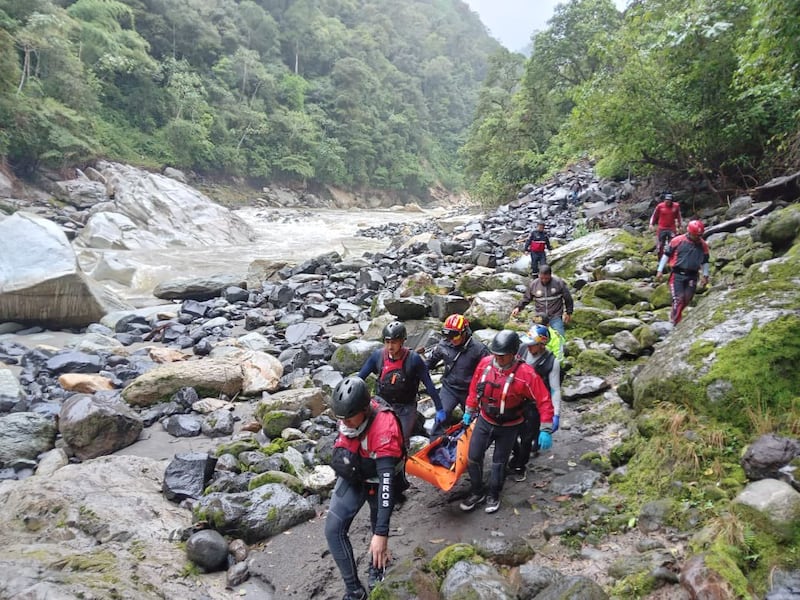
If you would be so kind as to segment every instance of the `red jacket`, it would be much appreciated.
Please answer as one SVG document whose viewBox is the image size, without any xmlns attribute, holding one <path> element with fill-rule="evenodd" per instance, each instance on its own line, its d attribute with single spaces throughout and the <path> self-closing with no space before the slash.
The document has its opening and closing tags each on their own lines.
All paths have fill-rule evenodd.
<svg viewBox="0 0 800 600">
<path fill-rule="evenodd" d="M 334 447 L 343 447 L 368 459 L 374 459 L 386 457 L 401 458 L 404 453 L 404 438 L 397 417 L 389 410 L 378 408 L 373 399 L 372 404 L 374 415 L 366 430 L 366 434 L 355 438 L 349 438 L 340 434 L 334 443 Z"/>
<path fill-rule="evenodd" d="M 494 356 L 487 356 L 480 361 L 474 373 L 466 402 L 467 411 L 474 411 L 478 409 L 485 420 L 495 425 L 516 425 L 523 421 L 522 408 L 527 401 L 535 401 L 540 417 L 542 431 L 551 431 L 554 411 L 548 388 L 532 367 L 526 363 L 516 360 L 509 369 L 502 370 L 497 367 L 494 361 Z"/>
<path fill-rule="evenodd" d="M 650 220 L 650 225 L 657 225 L 659 230 L 665 230 L 676 231 L 676 221 L 679 228 L 682 223 L 679 203 L 673 201 L 671 207 L 667 206 L 666 202 L 659 203 L 655 208 Z"/>
</svg>

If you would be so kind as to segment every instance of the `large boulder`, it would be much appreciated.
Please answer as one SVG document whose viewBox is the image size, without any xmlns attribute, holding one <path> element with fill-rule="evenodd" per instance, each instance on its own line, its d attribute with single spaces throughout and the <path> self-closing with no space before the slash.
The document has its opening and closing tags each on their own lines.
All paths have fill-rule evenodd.
<svg viewBox="0 0 800 600">
<path fill-rule="evenodd" d="M 162 496 L 161 487 L 166 462 L 131 456 L 109 456 L 60 468 L 46 477 L 34 476 L 21 481 L 0 483 L 0 573 L 0 598 L 135 598 L 145 600 L 160 598 L 188 598 L 205 599 L 230 597 L 224 590 L 224 578 L 184 576 L 190 567 L 183 547 L 176 542 L 188 523 L 187 512 Z"/>
<path fill-rule="evenodd" d="M 64 232 L 53 222 L 30 213 L 19 212 L 0 221 L 0 281 L 0 322 L 7 321 L 35 324 L 54 329 L 84 327 L 99 320 L 109 312 L 130 307 L 125 302 L 100 286 L 81 271 L 74 252 Z"/>
<path fill-rule="evenodd" d="M 109 454 L 133 444 L 138 438 L 143 428 L 143 422 L 130 408 L 116 396 L 110 398 L 94 397 L 88 394 L 76 394 L 64 402 L 59 417 L 59 430 L 65 441 L 81 460 L 85 460 Z"/>
<path fill-rule="evenodd" d="M 204 360 L 177 362 L 158 366 L 138 377 L 122 391 L 123 399 L 133 406 L 149 406 L 168 399 L 182 387 L 194 387 L 199 394 L 213 396 L 222 393 L 232 397 L 242 390 L 243 378 L 242 366 L 227 360 L 215 359 L 204 359 Z"/>
<path fill-rule="evenodd" d="M 215 203 L 200 192 L 175 179 L 122 164 L 100 162 L 97 167 L 113 194 L 112 200 L 93 207 L 92 214 L 75 242 L 77 247 L 107 249 L 167 248 L 176 246 L 191 247 L 226 245 L 244 245 L 250 242 L 253 234 L 248 224 L 229 210 Z"/>
</svg>

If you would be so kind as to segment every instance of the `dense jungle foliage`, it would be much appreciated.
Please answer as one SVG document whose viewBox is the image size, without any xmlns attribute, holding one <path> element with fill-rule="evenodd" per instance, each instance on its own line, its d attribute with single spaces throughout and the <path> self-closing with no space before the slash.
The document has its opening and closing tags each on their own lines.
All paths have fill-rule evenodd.
<svg viewBox="0 0 800 600">
<path fill-rule="evenodd" d="M 473 116 L 480 84 L 486 73 L 487 57 L 499 48 L 475 14 L 460 0 L 76 0 L 0 0 L 0 153 L 17 172 L 30 172 L 41 166 L 64 168 L 106 157 L 146 166 L 169 165 L 201 172 L 252 177 L 261 180 L 315 181 L 350 186 L 372 186 L 424 193 L 434 182 L 455 189 L 461 182 L 455 160 Z"/>
<path fill-rule="evenodd" d="M 546 30 L 533 35 L 533 56 L 522 65 L 519 57 L 508 53 L 495 55 L 480 97 L 476 119 L 462 154 L 470 187 L 483 199 L 493 199 L 582 157 L 596 158 L 599 175 L 614 177 L 665 171 L 677 178 L 695 177 L 705 181 L 721 197 L 800 166 L 800 0 L 632 0 L 622 15 L 609 0 L 575 0 L 559 5 Z"/>
<path fill-rule="evenodd" d="M 539 179 L 580 158 L 593 158 L 601 176 L 643 175 L 656 170 L 704 179 L 721 197 L 799 166 L 800 149 L 800 0 L 633 0 L 622 14 L 610 0 L 573 0 L 560 5 L 544 31 L 533 33 L 531 58 L 503 50 L 462 0 L 445 0 L 0 0 L 0 155 L 20 174 L 42 167 L 70 167 L 105 157 L 151 167 L 170 165 L 203 173 L 245 176 L 261 181 L 313 182 L 395 189 L 423 195 L 432 185 L 467 189 L 486 202 L 497 203 L 522 184 Z"/>
</svg>

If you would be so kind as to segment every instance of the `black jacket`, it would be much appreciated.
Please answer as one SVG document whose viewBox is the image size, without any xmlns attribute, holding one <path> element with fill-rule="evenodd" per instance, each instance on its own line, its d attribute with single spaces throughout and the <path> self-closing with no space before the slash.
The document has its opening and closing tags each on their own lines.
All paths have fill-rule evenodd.
<svg viewBox="0 0 800 600">
<path fill-rule="evenodd" d="M 475 369 L 481 358 L 489 354 L 489 349 L 481 342 L 471 337 L 461 346 L 456 347 L 444 340 L 440 342 L 434 348 L 426 362 L 428 369 L 433 369 L 440 363 L 445 363 L 444 374 L 441 380 L 442 386 L 463 393 L 467 392 Z"/>
</svg>

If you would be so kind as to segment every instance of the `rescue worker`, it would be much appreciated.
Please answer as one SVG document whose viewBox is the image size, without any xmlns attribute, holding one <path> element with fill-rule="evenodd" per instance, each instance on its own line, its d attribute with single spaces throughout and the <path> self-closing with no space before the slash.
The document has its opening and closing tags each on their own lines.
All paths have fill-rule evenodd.
<svg viewBox="0 0 800 600">
<path fill-rule="evenodd" d="M 455 407 L 460 405 L 463 411 L 473 374 L 480 360 L 490 353 L 485 344 L 473 338 L 468 320 L 462 314 L 452 314 L 445 319 L 442 329 L 443 340 L 434 347 L 426 361 L 427 369 L 431 371 L 443 362 L 444 372 L 440 382 L 439 394 L 442 408 L 437 411 L 434 425 L 431 435 L 436 436 L 442 435 Z"/>
<path fill-rule="evenodd" d="M 661 194 L 662 202 L 657 204 L 650 219 L 649 228 L 651 231 L 657 227 L 656 240 L 658 258 L 660 259 L 663 253 L 665 247 L 681 228 L 682 222 L 680 208 L 679 204 L 674 202 L 673 194 L 669 192 L 664 192 Z"/>
<path fill-rule="evenodd" d="M 404 346 L 407 335 L 406 327 L 402 322 L 394 321 L 387 324 L 383 329 L 384 348 L 375 350 L 368 358 L 358 373 L 358 377 L 365 380 L 371 372 L 378 376 L 376 393 L 390 405 L 401 421 L 406 447 L 416 426 L 419 384 L 422 382 L 433 401 L 437 411 L 443 410 L 437 389 L 431 379 L 429 371 L 420 355 L 414 350 Z"/>
<path fill-rule="evenodd" d="M 536 313 L 547 315 L 550 321 L 550 325 L 563 336 L 565 336 L 565 324 L 569 324 L 574 307 L 573 299 L 565 282 L 561 279 L 553 275 L 550 265 L 540 265 L 539 272 L 539 277 L 531 281 L 521 300 L 511 312 L 511 317 L 515 316 L 533 300 Z"/>
<path fill-rule="evenodd" d="M 532 230 L 525 244 L 525 248 L 530 254 L 531 266 L 531 270 L 533 277 L 538 277 L 540 265 L 546 264 L 546 250 L 552 250 L 549 236 L 545 230 L 545 223 L 540 221 L 537 225 L 536 229 Z"/>
<path fill-rule="evenodd" d="M 348 533 L 353 520 L 366 501 L 369 505 L 372 536 L 369 547 L 371 558 L 368 576 L 369 591 L 381 578 L 389 560 L 388 539 L 397 479 L 404 467 L 405 449 L 400 423 L 397 417 L 387 405 L 371 399 L 367 386 L 361 378 L 351 376 L 342 380 L 336 387 L 332 396 L 331 407 L 337 419 L 339 433 L 335 442 L 331 465 L 338 475 L 325 522 L 325 534 L 330 552 L 345 583 L 346 591 L 343 600 L 366 600 L 368 593 L 359 579 L 353 549 Z"/>
<path fill-rule="evenodd" d="M 531 366 L 519 360 L 517 354 L 520 344 L 519 334 L 510 330 L 503 330 L 496 334 L 489 346 L 492 355 L 484 358 L 480 361 L 471 381 L 463 422 L 467 426 L 475 420 L 468 451 L 468 471 L 471 484 L 470 495 L 459 504 L 462 511 L 469 511 L 486 501 L 485 513 L 493 513 L 499 510 L 506 465 L 524 420 L 523 409 L 527 402 L 536 402 L 541 421 L 538 443 L 542 449 L 549 449 L 552 444 L 553 407 L 547 387 Z M 483 463 L 486 452 L 491 443 L 495 443 L 488 483 L 488 498 L 483 482 Z"/>
<path fill-rule="evenodd" d="M 548 330 L 550 340 L 546 347 L 556 358 L 560 363 L 564 358 L 564 346 L 566 342 L 565 338 L 558 332 L 550 326 L 550 318 L 545 314 L 535 313 L 533 320 L 533 325 L 544 325 Z"/>
<path fill-rule="evenodd" d="M 692 301 L 698 286 L 698 277 L 701 271 L 700 286 L 706 286 L 709 281 L 709 247 L 703 238 L 704 226 L 700 220 L 693 220 L 688 223 L 685 234 L 674 237 L 666 248 L 659 262 L 656 275 L 656 280 L 661 281 L 664 268 L 668 263 L 671 270 L 669 283 L 672 300 L 672 306 L 670 316 L 670 322 L 676 326 L 681 320 L 683 311 Z"/>
<path fill-rule="evenodd" d="M 521 345 L 520 356 L 527 364 L 531 365 L 544 382 L 549 391 L 554 411 L 552 429 L 553 434 L 558 430 L 560 422 L 561 388 L 561 369 L 560 362 L 547 347 L 550 340 L 550 333 L 546 326 L 538 324 L 531 327 L 526 335 L 521 336 Z M 538 444 L 538 438 L 540 423 L 539 411 L 534 403 L 528 403 L 524 409 L 525 423 L 521 428 L 516 442 L 513 449 L 509 465 L 516 482 L 525 481 L 527 476 L 527 465 L 532 452 L 537 453 L 539 449 Z"/>
</svg>

